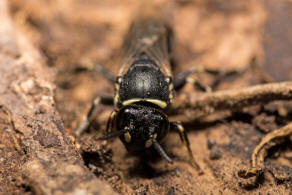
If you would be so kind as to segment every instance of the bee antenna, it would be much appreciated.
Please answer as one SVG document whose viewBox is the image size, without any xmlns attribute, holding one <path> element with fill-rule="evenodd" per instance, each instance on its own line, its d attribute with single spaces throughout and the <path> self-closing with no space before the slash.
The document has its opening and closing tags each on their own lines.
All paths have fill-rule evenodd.
<svg viewBox="0 0 292 195">
<path fill-rule="evenodd" d="M 127 130 L 118 130 L 120 131 L 111 132 L 113 133 L 108 133 L 100 137 L 96 138 L 96 140 L 105 140 L 117 137 L 129 131 Z"/>
<path fill-rule="evenodd" d="M 155 149 L 157 150 L 161 157 L 162 157 L 170 163 L 173 163 L 173 161 L 166 153 L 162 147 L 157 141 L 156 139 L 152 139 L 153 144 Z"/>
</svg>

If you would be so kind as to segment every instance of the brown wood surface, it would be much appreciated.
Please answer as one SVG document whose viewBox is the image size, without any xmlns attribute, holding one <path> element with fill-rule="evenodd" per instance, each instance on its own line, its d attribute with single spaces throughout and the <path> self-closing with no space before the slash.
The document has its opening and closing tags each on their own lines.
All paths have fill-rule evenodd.
<svg viewBox="0 0 292 195">
<path fill-rule="evenodd" d="M 0 34 L 0 122 L 0 141 L 1 145 L 0 180 L 0 194 L 7 194 L 98 194 L 115 194 L 108 185 L 98 179 L 88 170 L 76 148 L 73 138 L 65 134 L 63 123 L 56 109 L 54 98 L 55 85 L 53 83 L 54 75 L 52 70 L 46 66 L 43 58 L 27 39 L 24 34 L 13 25 L 8 9 L 7 1 L 0 1 L 0 19 L 1 23 Z"/>
</svg>

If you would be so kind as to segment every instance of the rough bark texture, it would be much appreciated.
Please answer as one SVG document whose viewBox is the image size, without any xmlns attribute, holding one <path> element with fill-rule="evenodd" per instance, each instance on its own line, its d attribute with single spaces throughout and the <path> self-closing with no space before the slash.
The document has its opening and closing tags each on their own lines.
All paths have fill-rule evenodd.
<svg viewBox="0 0 292 195">
<path fill-rule="evenodd" d="M 36 193 L 51 194 L 74 193 L 78 194 L 95 193 L 108 194 L 113 192 L 124 194 L 289 194 L 292 190 L 291 140 L 287 139 L 269 150 L 265 164 L 267 168 L 263 175 L 252 185 L 243 185 L 246 181 L 237 176 L 238 170 L 249 166 L 253 149 L 266 134 L 291 122 L 292 114 L 291 101 L 278 102 L 267 104 L 259 100 L 256 106 L 230 112 L 221 121 L 221 113 L 202 119 L 185 123 L 184 127 L 188 133 L 194 155 L 205 174 L 201 176 L 187 162 L 187 150 L 181 145 L 178 134 L 171 131 L 163 145 L 167 152 L 175 161 L 171 166 L 154 154 L 140 158 L 129 156 L 119 140 L 98 142 L 93 138 L 101 135 L 101 130 L 105 128 L 105 123 L 112 108 L 101 106 L 99 114 L 90 131 L 74 139 L 74 131 L 89 108 L 92 100 L 98 95 L 112 95 L 113 87 L 99 74 L 86 72 L 78 73 L 71 71 L 78 67 L 95 63 L 101 64 L 112 72 L 116 72 L 121 62 L 118 55 L 123 36 L 134 16 L 143 9 L 142 1 L 132 0 L 103 0 L 10 0 L 10 16 L 6 8 L 6 1 L 0 0 L 0 22 L 0 75 L 0 149 L 1 193 L 30 194 Z M 246 69 L 253 59 L 260 67 L 258 71 L 270 74 L 275 81 L 286 81 L 292 79 L 291 56 L 292 51 L 291 10 L 291 0 L 265 0 L 261 1 L 247 0 L 175 0 L 157 0 L 150 3 L 159 8 L 157 13 L 163 16 L 172 28 L 174 37 L 172 54 L 177 65 L 173 67 L 175 74 L 197 65 L 225 71 Z M 261 79 L 252 71 L 248 71 L 241 75 L 229 77 L 218 84 L 216 90 L 224 90 L 243 89 L 252 85 L 261 84 Z M 186 97 L 193 97 L 197 100 L 208 100 L 209 94 L 204 95 L 193 89 L 191 85 L 187 85 L 177 95 L 177 105 L 191 110 L 193 109 L 185 104 Z M 211 84 L 217 79 L 209 75 L 193 75 L 205 85 Z M 276 176 L 284 172 L 285 178 L 280 180 Z M 230 92 L 215 92 L 224 96 Z M 181 110 L 183 119 L 187 116 Z M 228 104 L 225 108 L 233 106 Z"/>
<path fill-rule="evenodd" d="M 62 120 L 56 110 L 54 98 L 55 85 L 53 84 L 54 72 L 46 66 L 42 56 L 27 40 L 22 33 L 15 28 L 11 22 L 10 16 L 8 13 L 8 6 L 6 1 L 0 1 L 0 19 L 1 23 L 0 34 L 0 71 L 1 75 L 0 80 L 0 135 L 1 151 L 0 170 L 1 174 L 0 185 L 0 194 L 20 194 L 24 193 L 49 194 L 114 194 L 110 187 L 98 179 L 86 168 L 80 155 L 74 145 L 74 140 L 65 134 Z"/>
</svg>

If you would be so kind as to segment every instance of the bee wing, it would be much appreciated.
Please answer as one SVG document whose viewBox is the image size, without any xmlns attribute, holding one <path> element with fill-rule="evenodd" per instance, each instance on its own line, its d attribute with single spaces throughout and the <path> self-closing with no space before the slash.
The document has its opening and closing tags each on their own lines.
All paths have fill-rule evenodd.
<svg viewBox="0 0 292 195">
<path fill-rule="evenodd" d="M 125 38 L 122 49 L 123 49 L 124 63 L 119 74 L 122 76 L 125 72 L 134 61 L 138 60 L 142 53 L 144 53 L 158 65 L 163 73 L 167 76 L 171 76 L 171 72 L 169 58 L 169 29 L 158 20 L 149 18 L 140 19 L 133 22 Z"/>
</svg>

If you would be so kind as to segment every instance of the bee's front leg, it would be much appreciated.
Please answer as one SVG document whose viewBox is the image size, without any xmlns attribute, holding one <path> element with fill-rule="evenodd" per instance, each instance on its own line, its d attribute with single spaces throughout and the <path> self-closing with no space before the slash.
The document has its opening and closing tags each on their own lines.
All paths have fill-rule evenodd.
<svg viewBox="0 0 292 195">
<path fill-rule="evenodd" d="M 83 121 L 76 130 L 75 133 L 77 135 L 79 135 L 87 129 L 89 129 L 88 128 L 90 124 L 94 119 L 97 113 L 97 109 L 98 105 L 102 104 L 105 105 L 113 105 L 113 98 L 111 97 L 96 97 L 93 102 L 87 114 L 86 116 L 85 114 Z"/>
</svg>

